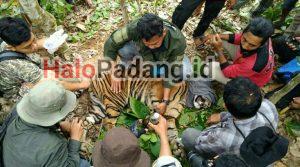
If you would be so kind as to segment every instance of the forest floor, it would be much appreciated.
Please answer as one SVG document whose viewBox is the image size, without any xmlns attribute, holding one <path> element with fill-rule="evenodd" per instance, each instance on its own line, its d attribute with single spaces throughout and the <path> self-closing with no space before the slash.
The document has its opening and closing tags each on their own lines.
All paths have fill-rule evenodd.
<svg viewBox="0 0 300 167">
<path fill-rule="evenodd" d="M 86 5 L 82 4 L 77 7 L 76 11 L 70 13 L 63 23 L 64 27 L 71 36 L 74 43 L 69 44 L 70 49 L 66 55 L 67 59 L 73 59 L 77 57 L 81 57 L 86 61 L 94 61 L 102 57 L 103 57 L 103 49 L 104 43 L 113 31 L 125 24 L 123 20 L 122 12 L 118 3 L 110 1 L 101 1 L 101 3 L 94 4 L 94 8 L 90 9 Z M 240 32 L 247 23 L 247 14 L 254 6 L 242 8 L 239 12 L 223 9 L 219 16 L 211 25 L 209 29 L 206 33 L 212 33 L 214 32 L 221 33 Z M 300 137 L 291 136 L 286 130 L 286 120 L 300 120 L 299 112 L 295 111 L 290 111 L 280 116 L 279 132 L 290 139 L 290 148 L 287 156 L 275 165 L 277 167 L 283 167 L 287 166 L 292 167 L 300 166 Z M 185 53 L 191 58 L 195 56 L 202 57 L 213 54 L 209 47 L 202 51 L 197 52 L 193 44 L 192 34 L 194 29 L 200 20 L 203 9 L 202 11 L 190 18 L 183 29 L 183 32 L 187 39 L 188 46 Z M 156 4 L 152 1 L 141 3 L 140 8 L 142 13 L 148 12 L 157 14 L 164 19 L 171 20 L 172 13 L 178 4 L 176 0 L 163 0 L 160 4 Z M 100 128 L 104 127 L 100 122 L 92 124 L 85 120 L 86 138 L 82 148 L 84 154 L 90 157 L 92 150 L 94 141 L 98 139 Z M 87 117 L 86 107 L 90 104 L 86 100 L 88 95 L 85 95 L 81 98 L 79 106 L 75 113 L 76 116 Z M 139 17 L 140 15 L 137 2 L 129 3 L 127 7 L 129 13 L 129 18 L 132 20 Z M 264 88 L 264 92 L 268 92 L 272 85 L 276 85 L 276 83 L 272 83 Z"/>
<path fill-rule="evenodd" d="M 103 48 L 106 40 L 114 30 L 124 25 L 123 17 L 121 8 L 118 2 L 106 0 L 94 0 L 94 7 L 90 8 L 83 3 L 78 3 L 75 8 L 65 17 L 61 23 L 66 31 L 70 36 L 68 41 L 69 49 L 65 54 L 65 58 L 70 62 L 76 58 L 84 59 L 85 62 L 94 62 L 103 57 Z M 89 100 L 89 93 L 83 93 L 79 98 L 79 104 L 75 112 L 69 117 L 78 116 L 84 119 L 85 133 L 82 148 L 82 153 L 88 158 L 90 158 L 94 143 L 98 138 L 103 125 L 100 120 L 90 122 L 86 118 L 91 116 L 92 110 Z M 254 5 L 249 4 L 239 11 L 230 11 L 224 8 L 216 20 L 215 19 L 206 33 L 224 33 L 241 32 L 247 23 L 247 16 L 250 10 L 254 8 Z M 171 21 L 172 13 L 178 4 L 178 0 L 159 0 L 155 1 L 143 1 L 139 6 L 137 1 L 131 1 L 127 5 L 127 9 L 129 13 L 129 19 L 132 20 L 138 18 L 143 13 L 155 13 L 164 19 Z M 279 132 L 290 139 L 290 148 L 288 154 L 281 161 L 276 163 L 275 167 L 293 167 L 300 166 L 300 138 L 292 135 L 286 131 L 286 126 L 287 120 L 300 120 L 300 111 L 289 111 L 280 116 Z M 189 19 L 182 31 L 186 37 L 188 46 L 185 53 L 191 58 L 196 56 L 203 57 L 213 54 L 211 50 L 208 46 L 204 51 L 197 52 L 193 44 L 192 34 L 200 19 L 203 12 L 203 7 L 200 15 L 194 14 L 194 16 Z M 272 85 L 276 85 L 276 83 L 272 83 L 264 88 L 264 92 L 268 92 Z M 221 90 L 216 90 L 221 96 Z"/>
</svg>

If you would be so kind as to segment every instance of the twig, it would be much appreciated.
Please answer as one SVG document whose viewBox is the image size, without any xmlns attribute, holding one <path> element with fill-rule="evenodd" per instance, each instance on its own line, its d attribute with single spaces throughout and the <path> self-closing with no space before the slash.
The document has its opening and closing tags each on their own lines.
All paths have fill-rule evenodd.
<svg viewBox="0 0 300 167">
<path fill-rule="evenodd" d="M 122 13 L 122 14 L 126 25 L 129 21 L 128 12 L 125 4 L 125 0 L 120 0 L 120 2 Z"/>
<path fill-rule="evenodd" d="M 288 110 L 289 112 L 290 107 L 287 107 L 283 109 L 279 112 L 279 115 L 284 115 Z"/>
</svg>

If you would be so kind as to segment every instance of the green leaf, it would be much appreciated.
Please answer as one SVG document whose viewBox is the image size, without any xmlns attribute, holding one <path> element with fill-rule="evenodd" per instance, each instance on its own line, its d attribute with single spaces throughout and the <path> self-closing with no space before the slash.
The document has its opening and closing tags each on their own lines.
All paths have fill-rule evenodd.
<svg viewBox="0 0 300 167">
<path fill-rule="evenodd" d="M 150 140 L 153 144 L 154 143 L 158 141 L 158 139 L 155 133 L 151 133 L 151 137 Z"/>
<path fill-rule="evenodd" d="M 184 126 L 186 126 L 191 123 L 195 121 L 196 119 L 196 113 L 194 112 L 191 112 L 187 113 L 183 113 L 180 118 L 179 121 L 179 125 Z"/>
<path fill-rule="evenodd" d="M 290 135 L 299 137 L 300 135 L 300 122 L 292 121 L 287 121 L 286 124 L 286 129 L 287 131 Z"/>
<path fill-rule="evenodd" d="M 118 126 L 126 126 L 128 127 L 132 125 L 136 119 L 134 117 L 127 115 L 124 113 L 122 113 L 118 118 L 116 124 Z"/>
<path fill-rule="evenodd" d="M 150 113 L 149 109 L 146 105 L 132 97 L 130 99 L 130 106 L 132 110 L 133 115 L 137 118 L 140 119 L 145 119 Z"/>
<path fill-rule="evenodd" d="M 179 125 L 184 126 L 186 126 L 189 122 L 189 116 L 185 113 L 183 113 L 180 118 L 179 121 Z"/>
<path fill-rule="evenodd" d="M 147 141 L 149 141 L 151 139 L 152 135 L 150 134 L 143 134 L 140 136 L 140 140 L 141 139 L 146 142 Z"/>
<path fill-rule="evenodd" d="M 150 149 L 152 154 L 156 157 L 158 157 L 160 153 L 160 149 L 161 143 L 160 145 L 160 140 L 156 141 L 158 142 L 152 143 L 150 145 Z"/>
</svg>

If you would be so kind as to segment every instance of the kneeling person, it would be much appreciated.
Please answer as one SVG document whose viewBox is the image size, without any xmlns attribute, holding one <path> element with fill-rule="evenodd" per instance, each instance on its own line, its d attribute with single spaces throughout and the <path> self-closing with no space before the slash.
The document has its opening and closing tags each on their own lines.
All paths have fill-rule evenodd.
<svg viewBox="0 0 300 167">
<path fill-rule="evenodd" d="M 68 166 L 73 167 L 78 167 L 82 163 L 87 163 L 79 158 L 80 143 L 80 139 L 83 133 L 82 121 L 79 121 L 77 117 L 71 122 L 59 122 L 66 118 L 67 114 L 73 111 L 76 106 L 76 97 L 74 93 L 66 90 L 57 81 L 46 81 L 37 85 L 26 95 L 22 99 L 18 104 L 16 108 L 18 115 L 8 126 L 3 143 L 3 154 L 4 166 L 9 167 L 14 167 L 18 166 L 31 167 L 49 166 L 62 167 Z M 62 131 L 69 132 L 70 136 L 69 140 L 55 130 L 60 126 Z"/>
<path fill-rule="evenodd" d="M 106 42 L 104 46 L 104 56 L 112 60 L 112 74 L 114 74 L 117 56 L 119 53 L 120 58 L 123 63 L 127 63 L 133 60 L 133 58 L 138 56 L 142 57 L 144 61 L 161 63 L 163 64 L 177 62 L 175 61 L 182 62 L 186 46 L 186 42 L 185 38 L 179 29 L 171 23 L 164 20 L 153 14 L 146 14 L 139 19 L 115 31 Z M 170 89 L 172 86 L 172 82 L 164 80 L 164 89 L 163 100 L 157 107 L 158 111 L 164 112 L 168 103 L 170 94 Z M 121 90 L 121 81 L 116 78 L 112 77 L 111 87 L 114 92 L 119 93 Z M 160 71 L 156 73 L 162 74 L 164 72 Z"/>
<path fill-rule="evenodd" d="M 238 77 L 247 77 L 253 82 L 261 88 L 271 80 L 273 71 L 274 63 L 274 54 L 272 46 L 272 43 L 270 38 L 274 31 L 271 21 L 267 20 L 263 18 L 254 18 L 244 30 L 242 33 L 238 33 L 229 35 L 221 34 L 223 35 L 210 35 L 209 37 L 211 44 L 215 47 L 218 57 L 219 64 L 215 62 L 213 65 L 212 78 L 220 82 L 226 84 L 230 78 L 231 79 Z M 223 48 L 228 52 L 233 62 L 231 65 L 228 60 L 224 55 Z"/>
<path fill-rule="evenodd" d="M 277 128 L 278 122 L 278 114 L 275 106 L 270 101 L 263 99 L 259 87 L 257 86 L 247 78 L 239 77 L 228 82 L 225 87 L 223 96 L 226 108 L 228 109 L 228 112 L 223 112 L 219 114 L 212 115 L 209 119 L 209 123 L 219 123 L 207 128 L 203 131 L 199 131 L 191 128 L 187 129 L 183 132 L 182 141 L 187 150 L 195 151 L 200 155 L 206 158 L 210 158 L 223 153 L 228 153 L 239 154 L 241 145 L 246 137 L 250 134 L 251 131 L 259 127 L 266 126 Z"/>
</svg>

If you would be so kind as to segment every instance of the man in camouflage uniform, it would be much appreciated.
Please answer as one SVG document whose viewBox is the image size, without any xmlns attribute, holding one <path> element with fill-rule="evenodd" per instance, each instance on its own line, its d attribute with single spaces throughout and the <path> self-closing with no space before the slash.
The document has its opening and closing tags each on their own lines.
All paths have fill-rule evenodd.
<svg viewBox="0 0 300 167">
<path fill-rule="evenodd" d="M 32 87 L 43 79 L 47 79 L 43 77 L 44 72 L 39 66 L 40 62 L 39 55 L 35 53 L 38 50 L 44 48 L 45 39 L 36 39 L 26 22 L 21 19 L 17 18 L 6 17 L 0 19 L 0 37 L 3 41 L 0 48 L 0 57 L 4 52 L 14 54 L 18 53 L 23 55 L 25 59 L 11 59 L 0 61 L 0 91 L 4 99 L 1 99 L 2 103 L 9 104 L 5 102 L 9 99 L 11 105 L 16 102 Z M 84 81 L 77 83 L 70 83 L 63 81 L 61 81 L 65 88 L 71 90 L 75 90 L 85 88 L 89 86 L 89 81 Z M 55 79 L 53 78 L 47 78 L 50 79 Z M 0 119 L 0 123 L 2 122 Z"/>
<path fill-rule="evenodd" d="M 144 60 L 142 61 L 152 62 L 172 65 L 177 64 L 182 66 L 179 69 L 171 70 L 173 74 L 177 75 L 179 78 L 186 80 L 188 75 L 192 73 L 192 66 L 188 58 L 184 56 L 186 47 L 186 41 L 184 36 L 177 27 L 153 14 L 145 14 L 143 17 L 115 31 L 106 42 L 104 46 L 104 56 L 112 61 L 112 74 L 115 74 L 116 69 L 115 65 L 118 54 L 125 67 L 128 62 L 132 61 L 134 57 L 140 57 Z M 167 73 L 165 69 L 156 67 L 157 69 L 154 68 L 152 76 L 162 78 L 164 82 L 163 83 L 164 89 L 162 101 L 155 107 L 160 113 L 164 113 L 168 104 L 170 96 L 170 89 L 174 84 L 174 80 L 166 77 Z M 111 89 L 118 94 L 122 88 L 122 82 L 113 75 L 112 76 Z M 201 82 L 194 82 L 193 86 L 189 85 L 189 88 L 194 87 L 198 87 L 210 89 L 210 86 L 202 86 L 207 83 Z M 213 102 L 213 99 L 209 100 Z"/>
<path fill-rule="evenodd" d="M 113 63 L 112 62 L 114 68 L 118 53 L 123 64 L 133 60 L 133 57 L 137 56 L 141 56 L 144 61 L 156 62 L 171 63 L 178 61 L 182 62 L 184 55 L 186 47 L 186 41 L 184 35 L 180 31 L 180 30 L 168 22 L 163 20 L 157 16 L 153 14 L 146 14 L 138 20 L 134 21 L 126 26 L 115 31 L 106 42 L 104 46 L 104 56 L 111 59 Z M 161 112 L 165 112 L 169 99 L 170 89 L 173 85 L 168 81 L 164 81 L 164 94 L 162 102 L 155 107 Z M 121 81 L 112 76 L 112 90 L 118 94 L 121 90 Z M 115 70 L 113 67 L 112 72 L 113 75 Z"/>
<path fill-rule="evenodd" d="M 55 17 L 51 14 L 42 8 L 41 7 L 39 4 L 38 0 L 18 0 L 19 3 L 23 13 L 30 19 L 31 24 L 42 29 L 44 33 L 46 33 L 48 36 L 51 32 L 52 34 L 56 29 L 57 26 Z"/>
</svg>

